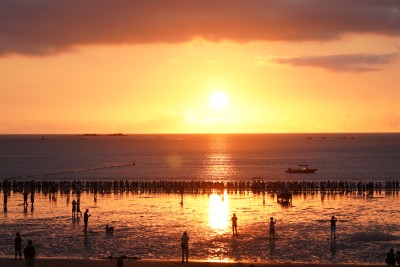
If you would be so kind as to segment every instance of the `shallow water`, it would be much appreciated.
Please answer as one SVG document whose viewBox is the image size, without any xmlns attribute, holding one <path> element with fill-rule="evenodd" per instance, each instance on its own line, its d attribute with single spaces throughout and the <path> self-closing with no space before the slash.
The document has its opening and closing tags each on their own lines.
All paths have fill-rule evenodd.
<svg viewBox="0 0 400 267">
<path fill-rule="evenodd" d="M 183 231 L 188 231 L 190 238 L 190 258 L 194 260 L 280 262 L 342 263 L 383 263 L 387 250 L 391 248 L 400 248 L 400 226 L 396 219 L 400 211 L 399 194 L 376 193 L 371 197 L 355 194 L 340 195 L 334 194 L 323 196 L 319 193 L 293 196 L 293 206 L 282 206 L 276 202 L 276 196 L 265 195 L 265 201 L 262 194 L 238 193 L 220 195 L 214 194 L 184 195 L 184 204 L 180 205 L 180 195 L 174 194 L 127 193 L 98 195 L 96 201 L 92 193 L 84 193 L 81 197 L 81 210 L 88 208 L 92 215 L 89 219 L 89 232 L 86 237 L 83 232 L 83 217 L 73 219 L 71 215 L 71 201 L 77 197 L 58 194 L 54 200 L 43 194 L 36 193 L 34 211 L 30 206 L 24 211 L 22 193 L 11 193 L 8 199 L 7 212 L 3 212 L 1 216 L 2 226 L 0 230 L 0 256 L 8 257 L 13 255 L 13 243 L 15 232 L 20 231 L 24 244 L 29 239 L 33 240 L 39 257 L 94 258 L 123 255 L 147 259 L 180 260 L 180 238 Z M 335 243 L 329 240 L 330 227 L 329 220 L 333 214 L 338 218 L 337 237 Z M 277 219 L 276 229 L 278 237 L 274 241 L 269 238 L 268 218 L 272 216 Z M 237 213 L 239 238 L 232 238 L 230 219 L 233 213 Z M 115 227 L 115 235 L 107 236 L 103 230 L 107 223 Z"/>
</svg>

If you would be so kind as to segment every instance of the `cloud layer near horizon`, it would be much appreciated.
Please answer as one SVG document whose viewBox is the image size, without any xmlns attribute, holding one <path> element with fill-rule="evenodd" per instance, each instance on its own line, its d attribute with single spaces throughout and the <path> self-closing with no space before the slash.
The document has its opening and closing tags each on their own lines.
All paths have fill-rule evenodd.
<svg viewBox="0 0 400 267">
<path fill-rule="evenodd" d="M 395 60 L 398 56 L 398 53 L 392 53 L 388 54 L 344 54 L 338 55 L 316 56 L 307 56 L 287 58 L 281 57 L 268 57 L 261 62 L 270 61 L 279 64 L 285 64 L 294 66 L 298 67 L 303 66 L 321 68 L 337 72 L 356 72 L 377 71 L 382 70 L 379 68 L 383 65 L 389 64 Z"/>
<path fill-rule="evenodd" d="M 178 43 L 200 38 L 214 42 L 229 40 L 236 42 L 261 41 L 306 41 L 310 40 L 321 41 L 337 39 L 347 34 L 357 33 L 391 35 L 400 35 L 400 1 L 396 0 L 303 0 L 178 0 L 81 0 L 77 1 L 65 0 L 39 0 L 35 1 L 19 0 L 0 0 L 0 55 L 12 54 L 45 55 L 83 45 L 104 44 Z"/>
</svg>

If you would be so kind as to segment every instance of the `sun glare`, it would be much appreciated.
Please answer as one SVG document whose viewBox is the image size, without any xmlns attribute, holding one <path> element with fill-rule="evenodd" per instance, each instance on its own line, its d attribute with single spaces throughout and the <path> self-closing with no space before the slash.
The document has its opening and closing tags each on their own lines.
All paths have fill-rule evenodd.
<svg viewBox="0 0 400 267">
<path fill-rule="evenodd" d="M 223 92 L 221 92 L 217 91 L 219 92 L 214 92 L 210 97 L 209 102 L 211 106 L 212 107 L 216 109 L 221 109 L 225 108 L 228 104 L 228 96 Z"/>
<path fill-rule="evenodd" d="M 209 200 L 209 223 L 212 228 L 216 231 L 218 231 L 225 232 L 228 227 L 228 219 L 229 221 L 228 214 L 229 210 L 228 199 L 225 191 L 223 195 L 215 194 L 215 193 L 210 195 Z"/>
</svg>

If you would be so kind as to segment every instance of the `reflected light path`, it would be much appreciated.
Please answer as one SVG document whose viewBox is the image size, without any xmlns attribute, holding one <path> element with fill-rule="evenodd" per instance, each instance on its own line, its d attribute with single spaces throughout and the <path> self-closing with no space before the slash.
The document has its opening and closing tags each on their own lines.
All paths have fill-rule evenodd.
<svg viewBox="0 0 400 267">
<path fill-rule="evenodd" d="M 230 151 L 227 143 L 226 136 L 220 136 L 210 141 L 209 145 L 209 149 L 210 153 L 206 156 L 205 163 L 206 168 L 202 176 L 211 178 L 217 180 L 228 180 L 235 174 L 236 170 L 235 164 Z"/>
<path fill-rule="evenodd" d="M 222 193 L 224 194 L 218 194 L 214 193 L 209 196 L 209 225 L 214 231 L 215 229 L 216 234 L 221 234 L 225 232 L 228 228 L 229 222 L 229 202 L 228 197 L 226 192 Z"/>
</svg>

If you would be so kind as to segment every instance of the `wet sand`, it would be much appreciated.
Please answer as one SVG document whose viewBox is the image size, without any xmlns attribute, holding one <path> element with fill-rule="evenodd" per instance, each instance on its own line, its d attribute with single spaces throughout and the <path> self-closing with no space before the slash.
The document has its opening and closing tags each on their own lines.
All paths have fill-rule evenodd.
<svg viewBox="0 0 400 267">
<path fill-rule="evenodd" d="M 264 266 L 277 267 L 291 266 L 296 267 L 321 267 L 325 266 L 334 267 L 356 267 L 360 266 L 365 267 L 373 267 L 384 266 L 384 264 L 377 265 L 375 264 L 331 264 L 287 263 L 246 263 L 236 262 L 232 263 L 216 262 L 190 262 L 187 264 L 182 264 L 176 261 L 157 261 L 125 260 L 124 263 L 124 267 L 176 267 L 180 266 L 184 267 L 188 266 L 199 267 L 248 267 L 252 264 L 256 267 Z M 116 260 L 95 260 L 61 259 L 42 259 L 38 258 L 35 263 L 34 267 L 116 267 Z M 13 258 L 0 258 L 0 266 L 15 267 L 25 266 L 25 262 L 17 260 L 15 262 Z"/>
</svg>

